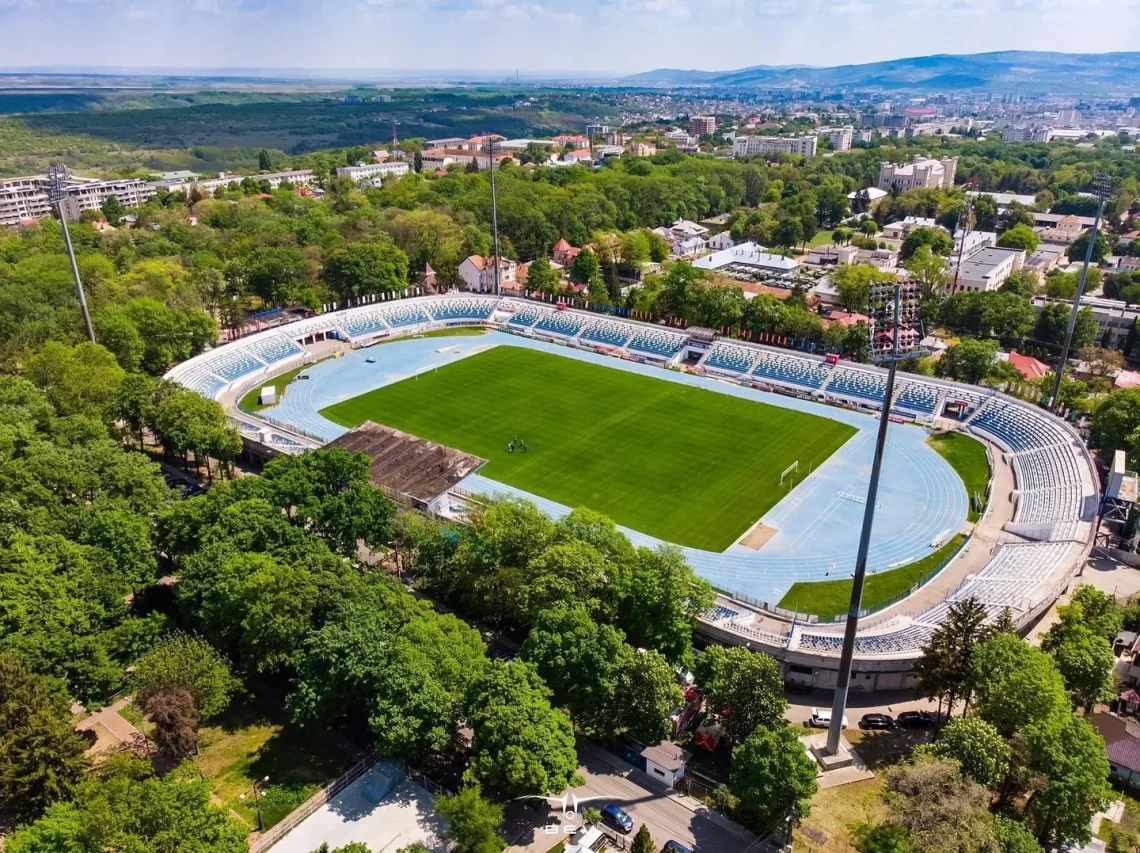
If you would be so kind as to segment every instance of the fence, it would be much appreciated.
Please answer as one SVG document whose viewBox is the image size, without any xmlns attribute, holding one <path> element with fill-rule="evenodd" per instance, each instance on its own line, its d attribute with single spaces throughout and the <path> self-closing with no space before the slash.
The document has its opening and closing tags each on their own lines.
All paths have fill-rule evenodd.
<svg viewBox="0 0 1140 853">
<path fill-rule="evenodd" d="M 379 759 L 378 755 L 372 754 L 360 760 L 343 774 L 327 784 L 300 806 L 250 844 L 250 853 L 263 853 L 279 841 L 294 828 L 324 805 L 333 797 L 371 768 Z"/>
</svg>

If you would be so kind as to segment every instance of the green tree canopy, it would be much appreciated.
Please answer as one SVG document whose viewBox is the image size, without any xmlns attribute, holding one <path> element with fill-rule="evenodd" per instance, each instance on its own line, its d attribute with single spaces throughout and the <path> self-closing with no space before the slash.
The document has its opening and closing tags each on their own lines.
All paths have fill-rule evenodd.
<svg viewBox="0 0 1140 853">
<path fill-rule="evenodd" d="M 740 809 L 751 825 L 758 829 L 767 828 L 794 808 L 798 816 L 806 816 L 810 809 L 810 801 L 817 789 L 817 766 L 806 753 L 794 730 L 781 722 L 773 726 L 758 725 L 751 734 L 734 748 L 732 757 L 731 788 L 740 799 Z"/>
</svg>

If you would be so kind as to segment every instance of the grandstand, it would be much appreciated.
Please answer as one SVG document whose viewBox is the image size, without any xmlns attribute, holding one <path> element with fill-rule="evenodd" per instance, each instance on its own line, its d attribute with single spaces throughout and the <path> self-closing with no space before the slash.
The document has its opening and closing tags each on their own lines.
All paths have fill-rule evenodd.
<svg viewBox="0 0 1140 853">
<path fill-rule="evenodd" d="M 942 600 L 915 612 L 905 612 L 906 602 L 861 626 L 856 648 L 859 665 L 875 675 L 867 682 L 880 689 L 908 685 L 910 665 L 953 601 L 975 596 L 993 616 L 1008 606 L 1018 626 L 1028 624 L 1059 595 L 1089 551 L 1100 487 L 1086 447 L 1067 425 L 1038 408 L 982 388 L 903 375 L 891 409 L 921 419 L 943 416 L 960 419 L 962 428 L 989 443 L 1011 467 L 1015 484 L 1013 517 L 1005 526 L 1007 541 L 999 542 L 982 567 L 966 577 Z M 306 360 L 305 344 L 328 335 L 355 347 L 382 334 L 413 336 L 432 328 L 475 323 L 517 334 L 543 333 L 553 339 L 602 345 L 677 365 L 689 335 L 666 327 L 493 296 L 445 295 L 380 302 L 297 321 L 221 345 L 173 368 L 167 377 L 203 395 L 224 400 Z M 819 357 L 737 341 L 716 340 L 699 363 L 709 371 L 729 377 L 747 376 L 757 385 L 787 389 L 870 408 L 880 407 L 886 372 L 875 368 L 828 364 Z M 841 626 L 828 627 L 802 618 L 782 632 L 774 628 L 772 603 L 743 602 L 726 592 L 714 610 L 702 617 L 702 631 L 720 642 L 749 643 L 801 668 L 833 674 L 842 640 Z M 317 444 L 299 428 L 233 413 L 243 436 L 287 453 Z"/>
</svg>

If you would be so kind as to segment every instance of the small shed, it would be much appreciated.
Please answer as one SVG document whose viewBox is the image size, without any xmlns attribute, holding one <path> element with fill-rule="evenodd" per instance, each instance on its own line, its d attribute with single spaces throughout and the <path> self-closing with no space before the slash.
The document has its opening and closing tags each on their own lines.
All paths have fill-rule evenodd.
<svg viewBox="0 0 1140 853">
<path fill-rule="evenodd" d="M 663 783 L 673 789 L 684 776 L 685 768 L 691 754 L 675 744 L 668 742 L 663 742 L 643 750 L 642 757 L 646 763 L 646 771 L 652 778 Z"/>
</svg>

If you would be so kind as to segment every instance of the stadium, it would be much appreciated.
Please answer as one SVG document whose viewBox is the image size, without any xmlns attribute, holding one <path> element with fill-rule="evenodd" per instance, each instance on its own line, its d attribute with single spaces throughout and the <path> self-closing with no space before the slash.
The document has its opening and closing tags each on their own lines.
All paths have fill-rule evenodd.
<svg viewBox="0 0 1140 853">
<path fill-rule="evenodd" d="M 554 517 L 585 505 L 614 519 L 635 545 L 680 547 L 694 570 L 718 589 L 717 605 L 700 620 L 701 639 L 763 650 L 782 661 L 787 681 L 818 688 L 834 687 L 846 608 L 802 613 L 799 600 L 830 584 L 841 592 L 853 569 L 886 371 L 789 350 L 720 339 L 706 330 L 674 328 L 542 302 L 465 293 L 381 300 L 292 322 L 225 343 L 173 368 L 167 377 L 226 406 L 252 454 L 295 453 L 331 442 L 364 447 L 383 454 L 392 478 L 379 484 L 404 503 L 459 518 L 473 495 L 525 496 Z M 1019 627 L 1029 627 L 1064 591 L 1089 555 L 1099 503 L 1098 474 L 1082 440 L 1068 425 L 1047 412 L 989 389 L 905 374 L 897 381 L 868 566 L 868 586 L 906 581 L 905 588 L 871 603 L 860 618 L 852 690 L 907 688 L 919 650 L 955 600 L 976 597 L 994 618 L 1008 607 Z M 965 434 L 985 444 L 990 483 L 969 493 L 961 475 L 929 441 L 935 434 Z M 262 409 L 248 403 L 274 381 L 288 390 Z"/>
</svg>

